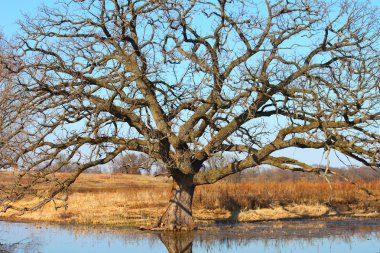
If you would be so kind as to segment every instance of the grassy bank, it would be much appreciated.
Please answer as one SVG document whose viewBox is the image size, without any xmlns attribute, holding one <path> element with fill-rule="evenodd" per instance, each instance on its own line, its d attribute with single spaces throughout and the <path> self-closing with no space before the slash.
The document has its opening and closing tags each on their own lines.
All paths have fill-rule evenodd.
<svg viewBox="0 0 380 253">
<path fill-rule="evenodd" d="M 194 199 L 194 215 L 197 222 L 250 221 L 305 217 L 317 217 L 343 215 L 365 216 L 376 215 L 380 210 L 380 204 L 376 199 L 380 194 L 380 179 L 368 182 L 359 182 L 355 185 L 348 182 L 338 181 L 331 183 L 331 189 L 327 182 L 319 178 L 314 179 L 282 180 L 251 180 L 240 182 L 232 182 L 224 181 L 211 185 L 197 187 Z M 164 211 L 169 199 L 169 194 L 171 187 L 171 180 L 167 178 L 146 176 L 117 174 L 82 174 L 70 190 L 67 210 L 63 208 L 56 210 L 52 202 L 38 211 L 18 216 L 11 212 L 0 214 L 0 219 L 8 219 L 87 224 L 126 225 L 139 226 L 154 224 Z M 0 179 L 3 184 L 8 180 L 9 174 L 4 172 L 0 174 Z M 377 196 L 368 196 L 360 187 L 367 188 Z"/>
</svg>

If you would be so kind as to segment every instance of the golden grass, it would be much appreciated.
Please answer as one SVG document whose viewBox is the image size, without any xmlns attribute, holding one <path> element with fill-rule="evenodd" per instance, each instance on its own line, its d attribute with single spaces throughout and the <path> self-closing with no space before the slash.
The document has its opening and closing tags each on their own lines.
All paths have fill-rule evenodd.
<svg viewBox="0 0 380 253">
<path fill-rule="evenodd" d="M 193 208 L 194 216 L 198 222 L 229 221 L 251 221 L 306 217 L 319 217 L 339 214 L 360 215 L 377 215 L 380 209 L 379 201 L 373 201 L 374 197 L 369 197 L 358 187 L 364 187 L 370 190 L 378 196 L 380 195 L 380 181 L 364 182 L 359 182 L 357 186 L 342 181 L 332 182 L 332 190 L 324 180 L 315 180 L 285 181 L 281 182 L 275 181 L 261 182 L 251 181 L 236 183 L 219 182 L 215 184 L 198 187 L 195 192 Z M 143 226 L 154 224 L 164 211 L 170 196 L 171 182 L 169 178 L 119 174 L 82 174 L 71 188 L 68 203 L 68 209 L 63 208 L 56 210 L 54 204 L 50 203 L 43 208 L 35 212 L 17 216 L 11 211 L 0 215 L 0 219 L 11 219 L 69 223 Z M 9 174 L 0 172 L 0 179 L 3 184 L 9 179 Z M 29 200 L 20 204 L 26 204 Z"/>
<path fill-rule="evenodd" d="M 292 181 L 274 182 L 270 181 L 258 182 L 251 182 L 231 183 L 219 182 L 215 184 L 199 187 L 195 196 L 195 206 L 199 205 L 208 209 L 220 208 L 229 209 L 239 208 L 242 209 L 253 209 L 267 208 L 275 205 L 279 205 L 283 206 L 291 204 L 308 205 L 315 205 L 326 204 L 334 206 L 341 205 L 365 205 L 365 202 L 369 200 L 368 196 L 360 187 L 368 189 L 376 195 L 380 195 L 380 181 L 368 182 L 358 182 L 356 186 L 348 182 L 339 181 L 331 183 L 332 190 L 328 183 L 322 180 L 317 180 L 313 181 L 307 180 L 302 180 L 298 181 Z"/>
</svg>

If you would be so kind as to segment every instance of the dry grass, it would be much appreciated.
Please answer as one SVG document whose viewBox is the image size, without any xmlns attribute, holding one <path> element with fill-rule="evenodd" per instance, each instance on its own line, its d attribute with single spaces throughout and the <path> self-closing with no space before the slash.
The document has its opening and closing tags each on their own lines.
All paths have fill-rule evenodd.
<svg viewBox="0 0 380 253">
<path fill-rule="evenodd" d="M 288 181 L 248 182 L 234 183 L 220 182 L 215 184 L 198 187 L 194 197 L 194 215 L 199 222 L 222 221 L 249 221 L 304 217 L 318 217 L 337 214 L 366 215 L 378 213 L 380 209 L 379 203 L 358 188 L 364 187 L 370 190 L 378 196 L 380 195 L 380 181 L 360 182 L 356 186 L 346 182 L 332 182 L 332 191 L 326 182 L 321 180 L 301 180 L 299 181 Z M 17 219 L 60 222 L 67 223 L 121 225 L 141 226 L 154 224 L 164 211 L 169 199 L 171 179 L 119 174 L 83 174 L 71 188 L 67 209 L 55 209 L 53 202 L 36 212 L 24 214 L 20 217 L 11 212 L 0 215 L 4 219 Z M 9 174 L 0 172 L 0 179 L 3 184 L 8 180 Z"/>
<path fill-rule="evenodd" d="M 211 185 L 199 187 L 195 196 L 195 207 L 200 207 L 208 209 L 220 208 L 230 210 L 238 209 L 243 210 L 252 210 L 277 206 L 284 206 L 296 204 L 299 205 L 321 205 L 338 206 L 342 205 L 351 206 L 359 206 L 368 204 L 368 196 L 360 187 L 368 189 L 376 195 L 380 195 L 380 181 L 367 182 L 357 182 L 357 186 L 347 182 L 338 181 L 331 184 L 332 190 L 328 183 L 322 180 L 311 181 L 307 180 L 302 180 L 298 181 L 293 181 L 273 182 L 269 181 L 261 182 L 252 182 L 230 183 L 221 182 Z"/>
</svg>

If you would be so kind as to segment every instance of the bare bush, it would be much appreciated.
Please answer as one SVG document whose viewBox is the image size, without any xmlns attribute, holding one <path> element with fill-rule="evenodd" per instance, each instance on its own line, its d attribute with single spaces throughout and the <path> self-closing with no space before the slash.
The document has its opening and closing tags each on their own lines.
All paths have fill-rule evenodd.
<svg viewBox="0 0 380 253">
<path fill-rule="evenodd" d="M 136 174 L 141 174 L 145 172 L 146 174 L 150 175 L 153 162 L 152 161 L 149 157 L 143 154 L 133 153 L 127 153 L 125 154 L 119 155 L 115 160 L 114 164 L 112 166 L 112 171 L 117 173 Z"/>
</svg>

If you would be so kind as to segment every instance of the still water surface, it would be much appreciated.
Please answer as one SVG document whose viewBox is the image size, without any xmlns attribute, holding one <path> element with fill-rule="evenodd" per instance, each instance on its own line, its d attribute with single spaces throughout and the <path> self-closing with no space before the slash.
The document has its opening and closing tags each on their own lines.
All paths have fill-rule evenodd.
<svg viewBox="0 0 380 253">
<path fill-rule="evenodd" d="M 62 226 L 40 225 L 21 223 L 0 222 L 0 253 L 10 252 L 15 253 L 71 253 L 78 252 L 82 253 L 89 252 L 93 253 L 108 252 L 136 252 L 140 253 L 161 252 L 192 252 L 196 253 L 229 252 L 258 252 L 262 253 L 271 252 L 319 252 L 324 253 L 328 252 L 341 253 L 355 252 L 360 253 L 380 253 L 380 219 L 367 219 L 363 220 L 323 221 L 303 221 L 269 222 L 231 226 L 222 226 L 207 228 L 190 233 L 174 234 L 175 233 L 145 232 L 127 228 L 94 227 L 76 226 Z"/>
</svg>

